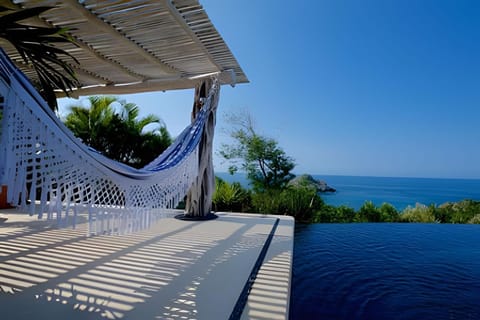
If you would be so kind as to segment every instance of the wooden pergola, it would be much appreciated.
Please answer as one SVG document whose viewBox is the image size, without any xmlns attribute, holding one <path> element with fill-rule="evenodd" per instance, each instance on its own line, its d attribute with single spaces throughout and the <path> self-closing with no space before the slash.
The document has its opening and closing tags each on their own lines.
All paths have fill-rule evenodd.
<svg viewBox="0 0 480 320">
<path fill-rule="evenodd" d="M 65 58 L 75 71 L 80 84 L 73 92 L 71 96 L 107 94 L 122 94 L 192 88 L 196 88 L 192 118 L 194 118 L 204 94 L 212 83 L 211 76 L 215 75 L 221 84 L 247 83 L 248 79 L 228 47 L 197 0 L 109 0 L 11 0 L 14 4 L 22 8 L 49 6 L 55 7 L 45 12 L 35 21 L 27 21 L 29 23 L 66 28 L 77 44 L 59 42 L 58 47 L 68 52 L 78 60 L 79 64 Z M 187 214 L 193 216 L 204 216 L 210 212 L 214 181 L 212 157 L 212 144 L 216 114 L 212 114 L 204 132 L 199 162 L 200 172 L 196 183 L 191 189 L 187 198 Z M 8 42 L 0 40 L 0 45 L 26 76 L 35 81 L 37 76 L 34 70 L 23 62 L 22 58 Z"/>
<path fill-rule="evenodd" d="M 202 77 L 219 72 L 222 84 L 247 83 L 248 79 L 224 41 L 197 0 L 115 0 L 111 1 L 93 0 L 64 0 L 60 1 L 48 0 L 13 0 L 14 3 L 24 8 L 44 6 L 56 7 L 41 15 L 41 19 L 36 22 L 46 25 L 52 25 L 66 28 L 77 44 L 62 43 L 58 46 L 74 56 L 80 64 L 71 63 L 81 84 L 74 93 L 78 95 L 103 94 L 120 94 L 193 88 L 197 85 Z M 8 43 L 0 42 L 1 46 L 28 77 L 35 79 L 36 75 L 32 68 L 24 64 L 21 58 Z"/>
</svg>

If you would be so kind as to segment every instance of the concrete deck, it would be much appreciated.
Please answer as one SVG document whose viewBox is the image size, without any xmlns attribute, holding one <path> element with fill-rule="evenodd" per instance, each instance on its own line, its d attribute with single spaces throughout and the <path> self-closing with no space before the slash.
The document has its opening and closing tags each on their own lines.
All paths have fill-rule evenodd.
<svg viewBox="0 0 480 320">
<path fill-rule="evenodd" d="M 45 221 L 11 210 L 0 210 L 0 217 L 9 218 L 0 224 L 0 314 L 2 319 L 98 319 L 229 319 L 236 304 L 277 218 L 279 222 L 240 319 L 288 319 L 293 243 L 294 221 L 291 217 L 225 213 L 217 213 L 219 219 L 200 222 L 182 221 L 171 218 L 161 219 L 148 230 L 126 235 L 86 236 L 86 225 L 80 225 L 75 229 L 58 229 L 53 222 Z"/>
</svg>

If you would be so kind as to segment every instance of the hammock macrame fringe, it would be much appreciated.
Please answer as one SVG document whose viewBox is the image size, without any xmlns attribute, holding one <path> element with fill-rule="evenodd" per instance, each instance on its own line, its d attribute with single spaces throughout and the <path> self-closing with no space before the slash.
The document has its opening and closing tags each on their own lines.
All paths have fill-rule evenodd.
<svg viewBox="0 0 480 320">
<path fill-rule="evenodd" d="M 2 50 L 0 54 L 0 94 L 3 98 L 3 118 L 1 122 L 0 169 L 0 184 L 8 186 L 7 200 L 12 204 L 40 218 L 57 219 L 59 226 L 76 225 L 81 219 L 88 221 L 89 234 L 118 233 L 132 232 L 148 227 L 153 221 L 164 216 L 170 209 L 174 208 L 182 201 L 198 175 L 198 146 L 211 106 L 217 104 L 219 87 L 218 82 L 213 86 L 203 107 L 193 123 L 185 129 L 169 148 L 143 169 L 135 169 L 107 158 L 84 145 L 63 125 L 39 95 L 26 77 L 14 65 Z"/>
</svg>

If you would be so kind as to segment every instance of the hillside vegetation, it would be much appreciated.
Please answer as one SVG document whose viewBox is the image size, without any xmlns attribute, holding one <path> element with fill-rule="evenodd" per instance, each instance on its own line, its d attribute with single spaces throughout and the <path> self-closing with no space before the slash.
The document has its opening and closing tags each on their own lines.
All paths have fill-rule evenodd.
<svg viewBox="0 0 480 320">
<path fill-rule="evenodd" d="M 428 205 L 418 204 L 414 207 L 408 207 L 402 211 L 399 211 L 389 203 L 384 203 L 380 207 L 367 200 L 359 210 L 346 206 L 334 206 L 325 204 L 315 189 L 307 185 L 291 185 L 284 188 L 259 191 L 245 189 L 238 183 L 231 184 L 217 177 L 216 189 L 213 199 L 214 211 L 223 211 L 246 212 L 269 214 L 280 214 L 293 216 L 298 222 L 315 223 L 340 223 L 363 222 L 403 222 L 426 223 L 463 223 L 480 224 L 480 201 L 467 200 L 439 205 Z"/>
</svg>

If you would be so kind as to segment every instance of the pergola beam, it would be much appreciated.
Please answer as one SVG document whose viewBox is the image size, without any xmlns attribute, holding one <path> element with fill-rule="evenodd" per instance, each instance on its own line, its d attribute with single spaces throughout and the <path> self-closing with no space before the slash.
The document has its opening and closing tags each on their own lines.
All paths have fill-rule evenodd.
<svg viewBox="0 0 480 320">
<path fill-rule="evenodd" d="M 53 8 L 43 13 L 34 23 L 65 28 L 78 44 L 58 43 L 58 47 L 72 54 L 81 64 L 75 65 L 70 57 L 64 58 L 77 72 L 80 85 L 73 94 L 117 94 L 165 90 L 194 88 L 199 82 L 202 76 L 214 73 L 226 74 L 228 70 L 233 70 L 234 76 L 223 77 L 221 84 L 244 83 L 249 81 L 220 35 L 197 0 L 81 0 L 66 0 L 62 1 L 50 0 L 17 0 L 16 4 L 24 8 L 30 8 L 40 6 L 52 6 Z M 21 58 L 12 46 L 3 46 L 7 53 L 27 76 L 35 82 L 38 76 L 30 67 L 22 63 Z"/>
<path fill-rule="evenodd" d="M 178 74 L 178 71 L 167 65 L 145 50 L 131 39 L 127 37 L 112 26 L 101 19 L 76 0 L 64 0 L 61 4 L 68 6 L 73 10 L 77 10 L 83 16 L 88 20 L 89 25 L 99 29 L 98 30 L 107 33 L 116 41 L 123 46 L 127 47 L 132 52 L 140 56 L 159 69 L 163 72 L 169 74 Z"/>
</svg>

